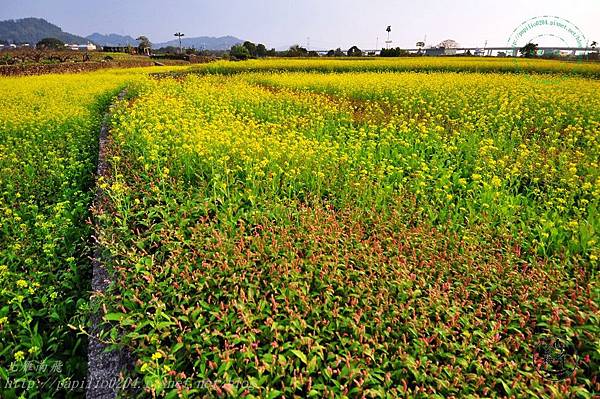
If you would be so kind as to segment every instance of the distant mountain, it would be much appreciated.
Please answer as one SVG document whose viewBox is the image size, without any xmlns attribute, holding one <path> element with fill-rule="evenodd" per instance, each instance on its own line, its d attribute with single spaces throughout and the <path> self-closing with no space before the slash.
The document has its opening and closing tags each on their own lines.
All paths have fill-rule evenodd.
<svg viewBox="0 0 600 399">
<path fill-rule="evenodd" d="M 98 45 L 103 46 L 128 46 L 126 45 L 137 46 L 139 42 L 132 37 L 128 35 L 111 34 L 107 34 L 93 33 L 85 38 L 93 42 Z"/>
<path fill-rule="evenodd" d="M 193 47 L 197 49 L 218 50 L 228 50 L 234 45 L 239 44 L 244 42 L 244 40 L 231 36 L 217 37 L 219 38 L 202 36 L 203 37 L 185 38 L 182 39 L 182 46 L 188 48 Z M 139 42 L 129 35 L 124 36 L 116 34 L 103 34 L 95 33 L 86 37 L 89 40 L 101 46 L 124 46 L 128 45 L 137 46 Z M 179 43 L 178 38 L 167 42 L 157 43 L 153 43 L 153 48 L 158 48 L 171 46 L 178 47 Z"/>
<path fill-rule="evenodd" d="M 232 36 L 214 37 L 200 36 L 202 37 L 182 38 L 182 46 L 188 48 L 193 47 L 197 49 L 216 50 L 228 50 L 233 46 L 244 42 L 244 40 Z M 153 44 L 153 48 L 172 46 L 178 47 L 179 43 L 178 38 L 167 42 Z"/>
<path fill-rule="evenodd" d="M 12 43 L 29 43 L 34 45 L 43 38 L 56 38 L 66 43 L 83 44 L 90 42 L 103 46 L 124 46 L 128 45 L 137 46 L 139 42 L 129 35 L 107 34 L 95 33 L 86 37 L 77 36 L 67 32 L 63 32 L 61 28 L 41 18 L 24 18 L 24 19 L 0 21 L 0 42 L 5 41 Z M 197 49 L 218 50 L 228 50 L 234 45 L 239 44 L 245 41 L 234 36 L 212 37 L 202 36 L 188 38 L 184 37 L 182 40 L 182 46 L 189 48 L 193 47 Z M 166 42 L 160 43 L 153 43 L 153 48 L 157 48 L 171 46 L 179 47 L 179 41 L 176 39 Z"/>
<path fill-rule="evenodd" d="M 0 41 L 7 41 L 11 43 L 27 43 L 34 45 L 44 38 L 55 38 L 70 44 L 86 44 L 89 40 L 85 38 L 65 32 L 59 27 L 41 18 L 24 18 L 24 19 L 0 21 Z"/>
</svg>

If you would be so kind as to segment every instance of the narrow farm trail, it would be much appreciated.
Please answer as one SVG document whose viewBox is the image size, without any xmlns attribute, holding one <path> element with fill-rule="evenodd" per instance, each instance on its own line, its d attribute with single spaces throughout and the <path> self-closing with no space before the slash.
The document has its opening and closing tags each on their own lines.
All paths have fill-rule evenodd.
<svg viewBox="0 0 600 399">
<path fill-rule="evenodd" d="M 119 384 L 119 374 L 129 361 L 129 356 L 123 350 L 117 351 L 107 351 L 107 346 L 101 339 L 103 311 L 99 309 L 91 317 L 92 327 L 88 347 L 88 382 L 86 393 L 86 399 L 111 399 L 116 397 Z M 108 177 L 109 171 L 106 155 L 110 129 L 109 124 L 112 105 L 104 118 L 99 137 L 99 147 L 96 188 L 93 207 L 102 207 L 102 192 L 99 187 L 99 182 Z M 112 280 L 102 260 L 102 252 L 96 237 L 92 237 L 94 247 L 92 263 L 92 295 L 91 300 L 93 304 L 96 298 L 103 295 Z M 126 88 L 118 95 L 117 100 L 122 100 L 126 94 Z"/>
</svg>

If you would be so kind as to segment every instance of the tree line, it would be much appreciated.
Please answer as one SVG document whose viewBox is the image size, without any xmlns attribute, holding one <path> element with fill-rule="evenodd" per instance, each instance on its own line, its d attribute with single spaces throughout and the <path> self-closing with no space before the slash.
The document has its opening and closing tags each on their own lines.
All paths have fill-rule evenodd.
<svg viewBox="0 0 600 399">
<path fill-rule="evenodd" d="M 299 45 L 292 45 L 288 50 L 278 51 L 273 48 L 268 50 L 263 43 L 256 44 L 246 40 L 244 43 L 232 46 L 229 52 L 229 56 L 233 59 L 242 60 L 256 58 L 263 58 L 269 56 L 274 57 L 278 56 L 283 57 L 319 57 L 319 52 L 309 50 Z M 326 54 L 326 56 L 334 57 L 347 56 L 355 56 L 359 57 L 365 55 L 363 51 L 356 46 L 353 46 L 345 52 L 340 48 L 329 50 Z"/>
</svg>

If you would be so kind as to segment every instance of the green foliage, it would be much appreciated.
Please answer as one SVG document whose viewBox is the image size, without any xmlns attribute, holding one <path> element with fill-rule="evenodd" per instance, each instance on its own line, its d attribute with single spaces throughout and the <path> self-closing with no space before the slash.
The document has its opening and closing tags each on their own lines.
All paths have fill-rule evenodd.
<svg viewBox="0 0 600 399">
<path fill-rule="evenodd" d="M 98 134 L 102 117 L 114 95 L 125 82 L 144 77 L 146 70 L 134 70 L 11 78 L 0 78 L 0 97 L 3 105 L 0 114 L 0 395 L 1 399 L 32 398 L 82 397 L 87 365 L 87 340 L 83 333 L 89 308 L 90 282 L 90 240 L 89 207 L 94 191 L 94 175 L 98 153 Z M 61 385 L 71 379 L 80 383 L 79 389 L 70 389 Z"/>
<path fill-rule="evenodd" d="M 15 398 L 22 392 L 31 397 L 54 397 L 65 392 L 58 387 L 43 388 L 64 378 L 85 379 L 86 346 L 84 337 L 77 334 L 77 313 L 85 308 L 89 288 L 90 267 L 87 240 L 91 232 L 86 221 L 91 197 L 92 178 L 97 151 L 96 145 L 101 115 L 107 104 L 108 97 L 100 96 L 106 89 L 106 80 L 101 77 L 92 84 L 83 76 L 69 78 L 57 77 L 36 81 L 32 78 L 5 82 L 2 91 L 6 107 L 0 118 L 0 257 L 0 397 Z M 40 369 L 45 364 L 46 371 Z"/>
<path fill-rule="evenodd" d="M 268 55 L 268 51 L 265 46 L 264 44 L 260 43 L 256 46 L 256 55 L 259 57 L 265 57 Z"/>
<path fill-rule="evenodd" d="M 106 184 L 107 208 L 98 214 L 102 224 L 102 243 L 117 278 L 106 304 L 113 333 L 138 359 L 135 372 L 146 382 L 144 395 L 196 397 L 220 395 L 266 397 L 530 396 L 593 395 L 597 364 L 598 306 L 590 297 L 597 292 L 598 226 L 597 150 L 598 92 L 586 79 L 570 78 L 551 86 L 514 75 L 443 73 L 413 73 L 249 73 L 232 76 L 195 76 L 146 84 L 134 102 L 121 103 L 113 120 L 113 142 L 109 154 L 115 175 Z M 582 363 L 572 381 L 545 380 L 532 361 L 540 335 L 562 336 L 576 347 Z M 577 87 L 580 102 L 572 102 L 565 87 Z M 199 387 L 193 381 L 210 381 Z"/>
<path fill-rule="evenodd" d="M 247 47 L 240 45 L 236 45 L 231 48 L 231 49 L 229 53 L 232 58 L 239 60 L 245 60 L 251 57 L 251 55 L 247 48 Z"/>
<path fill-rule="evenodd" d="M 307 49 L 302 47 L 298 45 L 292 45 L 287 52 L 287 56 L 290 57 L 305 57 L 309 55 L 309 53 Z"/>
<path fill-rule="evenodd" d="M 135 39 L 139 42 L 138 47 L 140 54 L 144 54 L 144 52 L 152 48 L 152 44 L 149 39 L 145 36 L 139 36 L 139 37 Z"/>
<path fill-rule="evenodd" d="M 245 41 L 242 45 L 248 52 L 250 56 L 250 57 L 255 58 L 257 57 L 257 48 L 256 44 L 253 43 L 248 41 Z"/>
<path fill-rule="evenodd" d="M 143 79 L 144 70 L 3 79 L 0 124 L 0 390 L 1 398 L 75 396 L 82 393 L 47 389 L 46 382 L 85 376 L 85 338 L 77 334 L 89 308 L 89 216 L 100 116 L 118 87 L 129 81 L 129 97 L 116 105 L 107 157 L 111 174 L 97 183 L 103 200 L 93 213 L 100 225 L 96 235 L 115 282 L 103 299 L 108 340 L 131 351 L 136 359 L 132 373 L 145 384 L 139 391 L 122 393 L 124 397 L 510 397 L 592 397 L 597 391 L 599 318 L 598 289 L 600 177 L 598 169 L 600 105 L 596 66 L 519 59 L 519 69 L 551 83 L 515 74 L 514 60 L 384 59 L 371 60 L 257 60 L 237 63 L 221 62 L 195 68 L 201 76 Z M 564 380 L 545 379 L 533 357 L 543 337 L 560 337 L 576 351 L 577 373 Z M 12 370 L 11 363 L 64 361 L 61 371 Z M 29 387 L 7 387 L 8 380 Z"/>
<path fill-rule="evenodd" d="M 390 48 L 388 49 L 382 48 L 380 52 L 380 56 L 383 57 L 395 57 L 408 56 L 409 52 L 398 47 L 394 48 Z"/>
<path fill-rule="evenodd" d="M 536 56 L 537 52 L 538 45 L 534 43 L 530 42 L 518 50 L 525 58 L 532 58 Z"/>
<path fill-rule="evenodd" d="M 326 55 L 326 56 L 331 57 L 341 57 L 345 55 L 341 48 L 337 48 L 336 50 L 329 50 Z"/>
<path fill-rule="evenodd" d="M 58 39 L 54 38 L 44 38 L 37 43 L 36 46 L 37 49 L 60 50 L 64 49 L 64 43 Z"/>
</svg>

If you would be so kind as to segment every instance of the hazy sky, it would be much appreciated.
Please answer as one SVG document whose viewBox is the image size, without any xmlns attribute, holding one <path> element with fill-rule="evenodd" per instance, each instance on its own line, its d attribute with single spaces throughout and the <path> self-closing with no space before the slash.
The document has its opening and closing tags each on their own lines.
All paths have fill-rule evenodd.
<svg viewBox="0 0 600 399">
<path fill-rule="evenodd" d="M 326 49 L 340 46 L 345 49 L 355 44 L 364 49 L 374 47 L 379 36 L 379 47 L 383 47 L 386 39 L 385 26 L 391 25 L 393 46 L 412 47 L 427 35 L 427 45 L 434 45 L 445 39 L 453 39 L 465 46 L 482 46 L 487 39 L 489 45 L 505 45 L 514 29 L 527 19 L 543 15 L 554 15 L 569 20 L 581 30 L 589 41 L 600 41 L 600 0 L 504 0 L 498 1 L 456 0 L 452 1 L 432 0 L 411 1 L 401 0 L 320 0 L 224 0 L 220 1 L 190 0 L 0 0 L 0 19 L 13 19 L 31 16 L 42 17 L 74 34 L 87 35 L 95 32 L 127 34 L 134 36 L 145 34 L 155 43 L 173 39 L 173 32 L 182 31 L 187 37 L 232 35 L 278 48 L 296 43 L 306 45 L 310 36 L 310 49 Z"/>
</svg>

